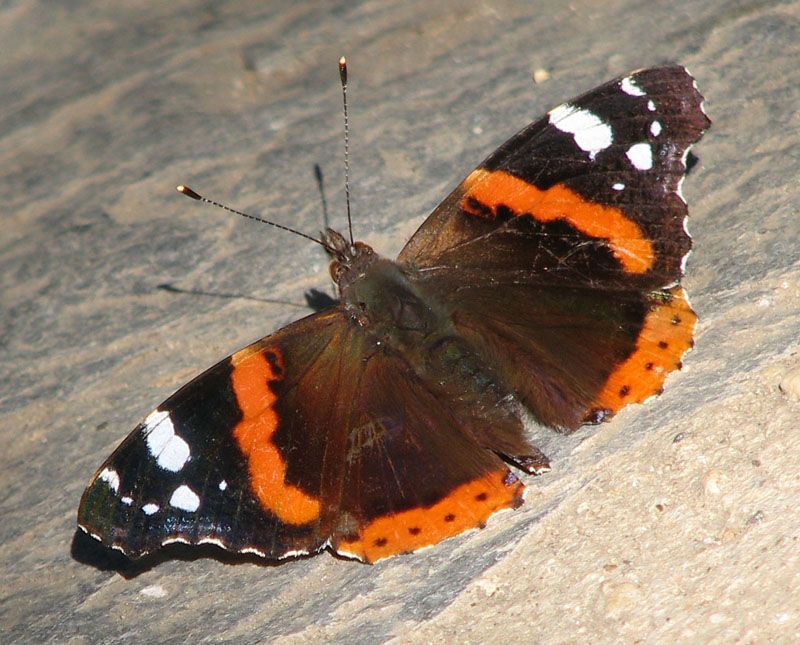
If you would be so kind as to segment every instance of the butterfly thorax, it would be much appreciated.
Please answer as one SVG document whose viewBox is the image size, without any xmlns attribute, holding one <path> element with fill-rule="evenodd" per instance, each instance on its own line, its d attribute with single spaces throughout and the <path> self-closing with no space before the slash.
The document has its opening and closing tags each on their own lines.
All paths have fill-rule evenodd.
<svg viewBox="0 0 800 645">
<path fill-rule="evenodd" d="M 351 321 L 376 339 L 396 348 L 419 345 L 420 339 L 448 328 L 449 317 L 443 312 L 435 310 L 429 297 L 422 293 L 420 287 L 412 281 L 400 265 L 379 255 L 368 245 L 359 241 L 350 244 L 342 235 L 328 228 L 322 235 L 333 258 L 330 267 L 330 273 L 339 290 L 341 305 Z"/>
</svg>

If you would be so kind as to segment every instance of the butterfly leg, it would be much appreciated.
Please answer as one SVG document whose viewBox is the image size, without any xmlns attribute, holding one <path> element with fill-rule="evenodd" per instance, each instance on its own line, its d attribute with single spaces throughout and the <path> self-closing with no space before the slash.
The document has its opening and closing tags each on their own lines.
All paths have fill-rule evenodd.
<svg viewBox="0 0 800 645">
<path fill-rule="evenodd" d="M 551 471 L 549 458 L 537 448 L 531 445 L 528 452 L 531 454 L 517 455 L 511 455 L 503 453 L 498 454 L 503 460 L 517 468 L 529 474 L 538 475 Z"/>
</svg>

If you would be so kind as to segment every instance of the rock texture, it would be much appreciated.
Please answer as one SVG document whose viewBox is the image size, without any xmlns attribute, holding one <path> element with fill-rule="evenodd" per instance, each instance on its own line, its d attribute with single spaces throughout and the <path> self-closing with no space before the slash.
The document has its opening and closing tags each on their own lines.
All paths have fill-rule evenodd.
<svg viewBox="0 0 800 645">
<path fill-rule="evenodd" d="M 189 2 L 6 2 L 0 12 L 0 191 L 3 215 L 0 249 L 0 637 L 4 642 L 263 641 L 431 642 L 440 641 L 753 642 L 800 640 L 800 441 L 796 376 L 800 363 L 800 222 L 797 178 L 800 174 L 800 5 L 796 2 L 551 2 Z M 180 181 L 237 206 L 313 233 L 323 222 L 313 167 L 322 168 L 332 225 L 344 226 L 340 102 L 336 61 L 343 52 L 350 60 L 353 206 L 357 234 L 385 254 L 394 254 L 430 209 L 498 143 L 553 105 L 627 70 L 673 60 L 687 64 L 696 76 L 714 125 L 695 151 L 699 161 L 685 184 L 695 245 L 685 282 L 700 317 L 695 348 L 660 397 L 549 447 L 554 472 L 529 480 L 527 504 L 474 532 L 417 555 L 395 558 L 371 567 L 321 556 L 276 566 L 221 555 L 213 549 L 174 549 L 134 571 L 75 537 L 75 514 L 83 486 L 97 466 L 145 413 L 195 373 L 248 342 L 307 312 L 302 293 L 312 288 L 329 289 L 325 258 L 311 244 L 192 203 L 173 191 Z"/>
</svg>

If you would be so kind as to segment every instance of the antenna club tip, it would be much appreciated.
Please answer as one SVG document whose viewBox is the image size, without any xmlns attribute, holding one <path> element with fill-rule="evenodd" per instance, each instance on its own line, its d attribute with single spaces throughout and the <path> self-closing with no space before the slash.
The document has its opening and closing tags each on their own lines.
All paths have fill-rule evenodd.
<svg viewBox="0 0 800 645">
<path fill-rule="evenodd" d="M 339 71 L 341 80 L 343 84 L 347 82 L 347 62 L 345 56 L 341 56 L 338 62 Z"/>
<path fill-rule="evenodd" d="M 200 195 L 187 186 L 181 184 L 176 187 L 177 191 L 193 199 L 198 200 L 202 199 Z"/>
</svg>

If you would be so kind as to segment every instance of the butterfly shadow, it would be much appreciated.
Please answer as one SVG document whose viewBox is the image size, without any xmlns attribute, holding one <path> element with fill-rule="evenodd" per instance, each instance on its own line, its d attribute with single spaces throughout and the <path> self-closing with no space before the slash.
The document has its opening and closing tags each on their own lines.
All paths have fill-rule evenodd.
<svg viewBox="0 0 800 645">
<path fill-rule="evenodd" d="M 692 151 L 687 152 L 686 165 L 686 174 L 689 175 L 697 165 L 700 161 L 699 157 L 695 155 Z"/>
<path fill-rule="evenodd" d="M 305 305 L 283 300 L 263 298 L 240 293 L 216 292 L 197 289 L 187 289 L 176 286 L 170 283 L 158 284 L 157 289 L 175 294 L 195 295 L 225 299 L 240 299 L 258 302 L 303 308 L 307 307 L 317 312 L 327 309 L 338 304 L 338 300 L 325 292 L 314 288 L 308 290 L 304 293 Z"/>
</svg>

